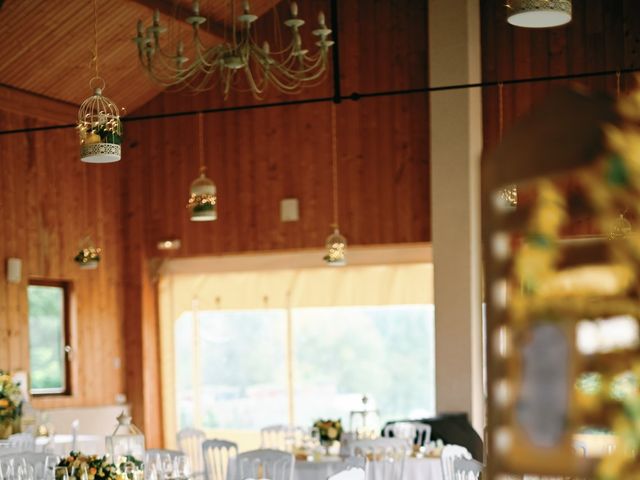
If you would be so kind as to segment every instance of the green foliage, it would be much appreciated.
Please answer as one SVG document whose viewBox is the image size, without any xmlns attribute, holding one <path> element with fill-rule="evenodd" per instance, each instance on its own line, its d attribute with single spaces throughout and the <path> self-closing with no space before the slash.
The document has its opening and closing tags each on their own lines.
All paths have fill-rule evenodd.
<svg viewBox="0 0 640 480">
<path fill-rule="evenodd" d="M 30 359 L 31 389 L 64 388 L 64 293 L 61 287 L 37 286 L 28 286 Z"/>
</svg>

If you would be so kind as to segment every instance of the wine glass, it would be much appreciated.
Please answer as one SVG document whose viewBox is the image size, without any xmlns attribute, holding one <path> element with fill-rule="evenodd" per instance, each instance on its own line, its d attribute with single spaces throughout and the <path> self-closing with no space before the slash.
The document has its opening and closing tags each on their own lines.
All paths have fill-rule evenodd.
<svg viewBox="0 0 640 480">
<path fill-rule="evenodd" d="M 155 463 L 151 462 L 147 463 L 146 461 L 147 468 L 145 468 L 145 476 L 146 480 L 159 480 L 158 470 Z"/>
<path fill-rule="evenodd" d="M 175 458 L 175 471 L 176 477 L 183 480 L 190 478 L 191 474 L 191 468 L 190 464 L 189 459 L 186 455 L 180 455 Z"/>
<path fill-rule="evenodd" d="M 161 459 L 162 465 L 161 469 L 162 471 L 163 479 L 170 479 L 174 478 L 174 463 L 172 457 L 168 454 L 164 454 Z"/>
<path fill-rule="evenodd" d="M 82 464 L 79 469 L 79 479 L 82 480 L 88 480 L 88 471 L 87 466 L 86 464 Z"/>
<path fill-rule="evenodd" d="M 67 467 L 56 467 L 55 470 L 55 479 L 58 480 L 69 480 L 69 473 Z"/>
</svg>

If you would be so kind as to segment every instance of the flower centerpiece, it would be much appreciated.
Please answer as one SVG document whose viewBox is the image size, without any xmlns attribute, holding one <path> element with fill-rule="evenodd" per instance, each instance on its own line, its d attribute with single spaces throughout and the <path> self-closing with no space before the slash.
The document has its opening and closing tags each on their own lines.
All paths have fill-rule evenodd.
<svg viewBox="0 0 640 480">
<path fill-rule="evenodd" d="M 23 401 L 19 383 L 14 381 L 10 374 L 0 369 L 0 438 L 6 438 L 13 433 L 17 433 L 19 429 L 14 427 L 18 425 L 21 417 Z"/>
<path fill-rule="evenodd" d="M 339 440 L 343 431 L 341 420 L 317 420 L 313 426 L 318 430 L 321 442 L 328 450 L 335 442 Z"/>
<path fill-rule="evenodd" d="M 67 469 L 68 480 L 121 480 L 125 478 L 132 480 L 137 480 L 143 476 L 143 462 L 131 456 L 122 457 L 118 460 L 119 465 L 112 464 L 108 456 L 87 455 L 77 451 L 71 451 L 68 456 L 62 458 L 57 465 L 55 473 L 56 480 L 61 479 L 64 471 L 63 468 Z"/>
</svg>

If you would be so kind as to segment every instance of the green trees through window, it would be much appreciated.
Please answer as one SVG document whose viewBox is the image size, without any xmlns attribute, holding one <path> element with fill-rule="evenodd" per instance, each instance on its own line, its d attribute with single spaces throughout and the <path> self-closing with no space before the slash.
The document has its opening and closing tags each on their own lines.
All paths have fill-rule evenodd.
<svg viewBox="0 0 640 480">
<path fill-rule="evenodd" d="M 286 309 L 184 312 L 175 322 L 176 388 L 178 423 L 180 427 L 194 425 L 207 429 L 235 429 L 256 430 L 266 425 L 288 423 L 290 412 L 296 424 L 309 426 L 319 418 L 341 418 L 348 428 L 349 411 L 360 409 L 364 393 L 380 411 L 382 420 L 429 417 L 435 413 L 434 312 L 432 304 L 379 306 L 315 308 L 293 308 L 289 320 Z"/>
<path fill-rule="evenodd" d="M 49 283 L 41 284 L 33 282 L 28 288 L 29 322 L 30 374 L 31 394 L 46 394 L 65 393 L 67 390 L 65 352 L 66 338 L 65 339 L 67 305 L 66 284 L 62 282 L 58 284 Z"/>
</svg>

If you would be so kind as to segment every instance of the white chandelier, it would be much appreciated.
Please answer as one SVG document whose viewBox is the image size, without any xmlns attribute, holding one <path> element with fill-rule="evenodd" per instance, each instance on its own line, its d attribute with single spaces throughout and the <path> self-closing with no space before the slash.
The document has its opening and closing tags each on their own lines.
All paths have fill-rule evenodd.
<svg viewBox="0 0 640 480">
<path fill-rule="evenodd" d="M 303 45 L 300 29 L 306 22 L 298 17 L 298 6 L 294 0 L 290 4 L 291 17 L 283 22 L 291 31 L 291 40 L 287 46 L 278 46 L 278 51 L 272 51 L 269 43 L 265 40 L 260 46 L 252 24 L 259 18 L 251 13 L 249 2 L 244 0 L 242 14 L 236 17 L 236 0 L 231 0 L 232 26 L 229 39 L 225 38 L 223 42 L 210 47 L 203 43 L 201 37 L 202 26 L 207 20 L 200 12 L 199 0 L 193 0 L 192 15 L 185 19 L 193 28 L 192 47 L 194 58 L 190 60 L 185 54 L 185 47 L 182 41 L 177 42 L 174 53 L 165 52 L 161 45 L 161 37 L 168 29 L 161 25 L 159 11 L 154 12 L 152 26 L 145 28 L 142 21 L 138 21 L 136 41 L 140 61 L 150 77 L 162 86 L 183 88 L 195 91 L 205 91 L 219 85 L 226 100 L 232 89 L 251 92 L 258 99 L 268 87 L 272 86 L 284 93 L 297 93 L 304 87 L 315 85 L 324 78 L 328 62 L 328 49 L 335 43 L 328 38 L 332 31 L 325 25 L 325 16 L 321 11 L 318 15 L 318 27 L 311 32 L 318 39 L 315 43 L 317 50 L 313 53 Z"/>
<path fill-rule="evenodd" d="M 572 20 L 572 0 L 510 0 L 506 5 L 510 9 L 507 21 L 511 24 L 515 26 L 530 28 L 546 28 L 564 25 Z"/>
</svg>

